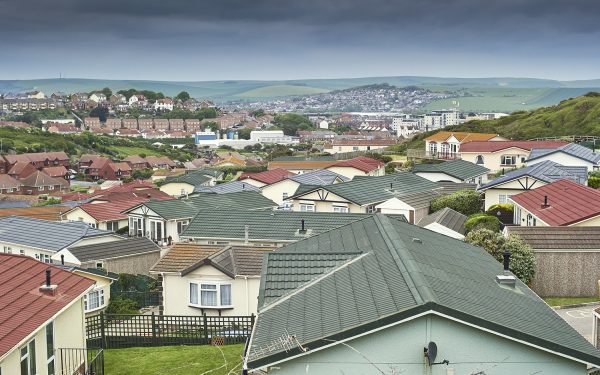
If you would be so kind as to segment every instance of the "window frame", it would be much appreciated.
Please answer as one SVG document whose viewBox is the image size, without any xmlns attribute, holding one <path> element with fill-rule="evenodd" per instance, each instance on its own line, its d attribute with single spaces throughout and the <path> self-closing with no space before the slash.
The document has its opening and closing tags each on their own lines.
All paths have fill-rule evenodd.
<svg viewBox="0 0 600 375">
<path fill-rule="evenodd" d="M 517 156 L 515 155 L 502 155 L 501 158 L 501 165 L 506 166 L 516 166 L 517 164 Z M 511 159 L 512 163 L 507 163 L 506 161 L 507 159 Z"/>
<path fill-rule="evenodd" d="M 198 281 L 189 281 L 188 286 L 188 306 L 206 309 L 229 309 L 234 308 L 232 290 L 233 290 L 231 282 L 212 281 L 196 280 Z M 212 292 L 213 289 L 202 288 L 203 285 L 215 286 L 214 291 L 216 295 L 216 305 L 202 305 L 202 292 Z M 222 304 L 222 288 L 227 286 L 229 287 L 229 305 Z M 195 289 L 197 293 L 196 296 L 197 303 L 192 303 L 192 285 L 196 285 Z"/>
<path fill-rule="evenodd" d="M 349 212 L 349 208 L 347 206 L 333 205 L 333 212 L 338 213 L 347 213 Z"/>
<path fill-rule="evenodd" d="M 84 312 L 87 313 L 99 310 L 106 306 L 106 299 L 104 293 L 104 287 L 98 287 L 88 293 L 84 297 Z M 91 303 L 91 298 L 88 298 L 93 294 L 97 294 L 97 300 L 96 300 L 98 305 L 94 307 L 90 307 Z"/>
<path fill-rule="evenodd" d="M 315 212 L 315 205 L 313 204 L 300 203 L 299 206 L 300 213 L 301 212 Z M 310 206 L 310 209 L 306 209 L 309 208 Z"/>
<path fill-rule="evenodd" d="M 46 351 L 47 355 L 46 366 L 48 375 L 56 375 L 55 350 L 55 338 L 54 321 L 50 321 L 46 326 Z M 48 331 L 49 327 L 51 327 L 51 344 L 50 346 Z M 50 371 L 50 367 L 52 364 L 53 372 Z"/>
</svg>

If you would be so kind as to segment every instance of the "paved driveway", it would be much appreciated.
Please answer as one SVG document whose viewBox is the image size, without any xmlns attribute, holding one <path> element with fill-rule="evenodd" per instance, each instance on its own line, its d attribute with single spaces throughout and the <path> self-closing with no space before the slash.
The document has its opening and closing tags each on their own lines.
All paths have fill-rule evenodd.
<svg viewBox="0 0 600 375">
<path fill-rule="evenodd" d="M 589 341 L 592 342 L 593 320 L 593 312 L 596 308 L 600 307 L 600 303 L 597 304 L 589 305 L 583 307 L 579 307 L 555 310 L 558 314 Z"/>
</svg>

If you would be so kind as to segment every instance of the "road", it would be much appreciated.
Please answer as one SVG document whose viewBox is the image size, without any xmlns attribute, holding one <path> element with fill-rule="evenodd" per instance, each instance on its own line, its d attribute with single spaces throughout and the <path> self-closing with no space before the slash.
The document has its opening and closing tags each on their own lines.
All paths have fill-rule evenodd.
<svg viewBox="0 0 600 375">
<path fill-rule="evenodd" d="M 593 311 L 599 307 L 600 307 L 600 303 L 597 304 L 589 305 L 582 307 L 578 307 L 563 309 L 559 309 L 555 310 L 561 317 L 589 341 L 593 343 L 592 337 L 593 331 Z"/>
</svg>

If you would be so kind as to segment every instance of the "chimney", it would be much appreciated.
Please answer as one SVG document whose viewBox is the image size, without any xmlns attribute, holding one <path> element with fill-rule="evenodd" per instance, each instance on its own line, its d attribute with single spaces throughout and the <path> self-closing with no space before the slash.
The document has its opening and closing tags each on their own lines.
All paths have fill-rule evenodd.
<svg viewBox="0 0 600 375">
<path fill-rule="evenodd" d="M 510 259 L 511 253 L 505 250 L 503 254 L 503 275 L 496 275 L 496 281 L 501 285 L 509 287 L 514 288 L 516 284 L 516 277 L 511 274 L 509 269 L 510 265 Z"/>
<path fill-rule="evenodd" d="M 55 296 L 57 291 L 57 285 L 52 285 L 51 280 L 51 270 L 52 269 L 48 268 L 45 271 L 45 282 L 46 283 L 41 286 L 40 285 L 39 291 L 43 294 L 51 296 Z"/>
<path fill-rule="evenodd" d="M 546 194 L 544 197 L 544 202 L 541 207 L 543 210 L 543 208 L 547 208 L 550 207 L 548 203 L 548 197 Z"/>
<path fill-rule="evenodd" d="M 307 232 L 307 230 L 305 228 L 305 221 L 303 218 L 301 221 L 301 228 L 299 232 L 299 234 L 306 234 Z"/>
<path fill-rule="evenodd" d="M 244 243 L 247 244 L 248 244 L 249 240 L 249 225 L 245 225 L 244 239 Z"/>
</svg>

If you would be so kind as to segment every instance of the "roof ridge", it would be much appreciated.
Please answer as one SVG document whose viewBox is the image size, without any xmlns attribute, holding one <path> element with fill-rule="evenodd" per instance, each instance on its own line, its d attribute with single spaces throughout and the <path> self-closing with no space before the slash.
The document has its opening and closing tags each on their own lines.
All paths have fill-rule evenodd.
<svg viewBox="0 0 600 375">
<path fill-rule="evenodd" d="M 429 285 L 419 271 L 419 267 L 415 264 L 413 256 L 408 250 L 404 240 L 399 236 L 389 220 L 390 219 L 381 214 L 375 214 L 374 219 L 376 224 L 381 230 L 382 237 L 388 248 L 399 269 L 410 291 L 415 299 L 416 303 L 420 305 L 429 302 L 436 302 L 435 296 L 431 291 Z M 392 240 L 390 234 L 396 234 L 397 240 Z M 397 246 L 398 243 L 401 243 L 405 246 Z"/>
</svg>

